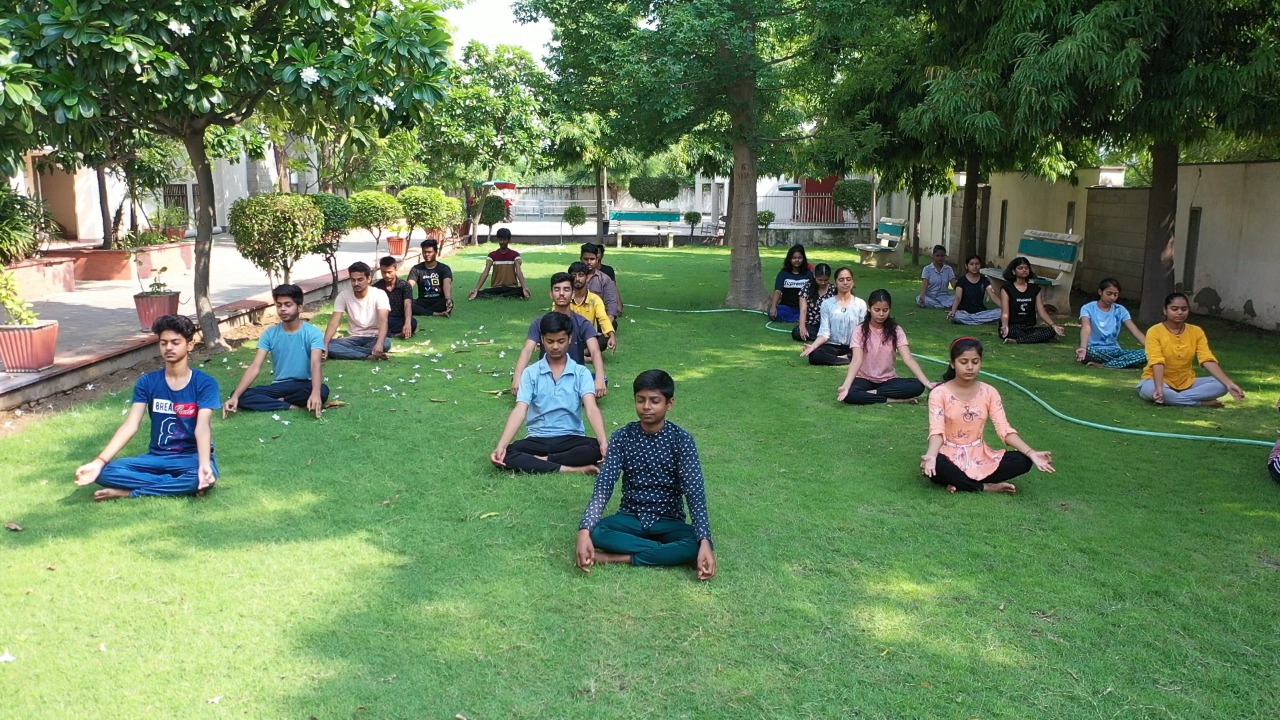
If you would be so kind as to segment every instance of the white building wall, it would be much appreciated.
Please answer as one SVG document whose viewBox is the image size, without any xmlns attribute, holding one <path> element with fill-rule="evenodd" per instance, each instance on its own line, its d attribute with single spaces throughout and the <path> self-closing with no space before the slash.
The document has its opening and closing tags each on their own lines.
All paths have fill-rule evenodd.
<svg viewBox="0 0 1280 720">
<path fill-rule="evenodd" d="M 1175 280 L 1185 285 L 1189 271 L 1194 273 L 1193 284 L 1189 289 L 1195 311 L 1207 313 L 1269 329 L 1280 329 L 1280 284 L 1275 281 L 1280 262 L 1280 215 L 1276 211 L 1276 198 L 1280 197 L 1280 162 L 1185 165 L 1179 167 L 1177 216 L 1175 226 Z M 1200 208 L 1201 217 L 1194 267 L 1188 267 L 1188 221 L 1192 207 Z"/>
</svg>

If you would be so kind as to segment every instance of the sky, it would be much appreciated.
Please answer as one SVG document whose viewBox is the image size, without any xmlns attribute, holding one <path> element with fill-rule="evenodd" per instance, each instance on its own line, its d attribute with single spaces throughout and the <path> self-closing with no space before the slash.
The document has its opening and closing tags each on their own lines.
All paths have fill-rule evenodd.
<svg viewBox="0 0 1280 720">
<path fill-rule="evenodd" d="M 545 21 L 530 25 L 520 25 L 515 21 L 510 0 L 472 0 L 469 4 L 461 8 L 445 10 L 442 14 L 454 25 L 453 37 L 455 48 L 460 49 L 473 39 L 489 46 L 501 44 L 523 46 L 540 62 L 545 52 L 544 46 L 551 40 L 551 24 Z"/>
</svg>

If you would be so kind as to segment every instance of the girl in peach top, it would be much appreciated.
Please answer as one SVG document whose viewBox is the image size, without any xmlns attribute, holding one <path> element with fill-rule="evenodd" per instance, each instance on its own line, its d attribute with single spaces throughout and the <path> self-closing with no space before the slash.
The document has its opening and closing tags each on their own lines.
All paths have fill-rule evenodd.
<svg viewBox="0 0 1280 720">
<path fill-rule="evenodd" d="M 961 491 L 1016 492 L 1016 486 L 1008 481 L 1029 471 L 1033 465 L 1043 472 L 1054 472 L 1051 453 L 1031 449 L 1008 423 L 999 393 L 991 386 L 977 380 L 984 352 L 981 343 L 972 337 L 962 337 L 951 343 L 950 366 L 941 383 L 932 390 L 929 399 L 930 432 L 927 449 L 921 460 L 922 473 L 951 492 Z M 991 450 L 982 437 L 988 416 L 1001 439 L 1013 450 Z"/>
</svg>

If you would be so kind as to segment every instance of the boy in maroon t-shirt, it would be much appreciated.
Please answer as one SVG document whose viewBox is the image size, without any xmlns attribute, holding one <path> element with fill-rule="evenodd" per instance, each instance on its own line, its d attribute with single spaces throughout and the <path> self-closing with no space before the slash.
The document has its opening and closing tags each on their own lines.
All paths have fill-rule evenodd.
<svg viewBox="0 0 1280 720">
<path fill-rule="evenodd" d="M 487 255 L 485 267 L 474 289 L 468 294 L 468 299 L 474 299 L 478 297 L 510 297 L 529 298 L 529 291 L 523 275 L 520 253 L 509 248 L 511 233 L 508 228 L 501 228 L 495 234 L 500 247 Z M 493 276 L 491 287 L 482 289 L 492 270 Z"/>
</svg>

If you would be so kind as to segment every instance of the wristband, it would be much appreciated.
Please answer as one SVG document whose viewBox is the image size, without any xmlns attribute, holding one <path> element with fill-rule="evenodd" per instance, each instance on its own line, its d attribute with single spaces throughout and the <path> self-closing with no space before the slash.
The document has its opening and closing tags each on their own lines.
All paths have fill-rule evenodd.
<svg viewBox="0 0 1280 720">
<path fill-rule="evenodd" d="M 96 460 L 100 461 L 103 465 L 104 466 L 110 462 L 100 456 L 100 455 L 95 457 L 95 461 Z"/>
</svg>

